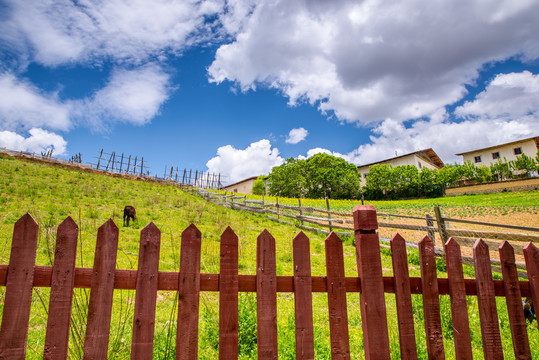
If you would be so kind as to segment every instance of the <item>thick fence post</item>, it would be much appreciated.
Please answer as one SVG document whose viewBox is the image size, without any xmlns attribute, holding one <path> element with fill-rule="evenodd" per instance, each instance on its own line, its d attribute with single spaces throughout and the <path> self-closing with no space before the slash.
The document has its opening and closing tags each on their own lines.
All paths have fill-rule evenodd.
<svg viewBox="0 0 539 360">
<path fill-rule="evenodd" d="M 7 273 L 2 322 L 0 332 L 0 359 L 25 359 L 27 339 L 34 275 L 34 268 L 37 250 L 38 226 L 34 219 L 27 213 L 16 222 L 14 227 L 10 261 Z"/>
<path fill-rule="evenodd" d="M 365 356 L 366 360 L 390 359 L 388 330 L 380 252 L 379 237 L 376 231 L 378 227 L 375 207 L 369 205 L 358 205 L 353 209 L 358 274 L 361 282 L 361 291 L 360 300 L 364 338 Z"/>
<path fill-rule="evenodd" d="M 78 227 L 70 216 L 59 225 L 57 232 L 57 238 L 56 242 L 54 263 L 52 271 L 50 299 L 45 342 L 44 359 L 67 359 L 68 351 L 69 328 L 70 324 L 75 273 Z"/>
<path fill-rule="evenodd" d="M 152 359 L 153 353 L 153 345 L 155 325 L 155 317 L 157 294 L 160 245 L 161 232 L 153 222 L 152 222 L 142 230 L 140 239 L 138 269 L 137 271 L 136 288 L 131 355 L 131 359 Z"/>
</svg>

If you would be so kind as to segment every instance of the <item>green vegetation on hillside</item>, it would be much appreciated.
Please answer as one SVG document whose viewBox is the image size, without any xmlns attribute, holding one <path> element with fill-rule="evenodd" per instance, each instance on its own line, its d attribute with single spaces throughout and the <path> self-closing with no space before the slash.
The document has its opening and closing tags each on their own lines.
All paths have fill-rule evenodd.
<svg viewBox="0 0 539 360">
<path fill-rule="evenodd" d="M 97 228 L 111 217 L 120 229 L 117 269 L 136 269 L 140 230 L 152 220 L 162 232 L 160 263 L 160 271 L 178 271 L 181 233 L 192 222 L 202 231 L 202 249 L 201 272 L 206 273 L 219 273 L 219 236 L 230 225 L 239 237 L 240 251 L 239 267 L 240 274 L 256 274 L 256 238 L 265 227 L 276 239 L 277 275 L 292 275 L 292 240 L 299 230 L 294 227 L 278 224 L 258 215 L 232 210 L 214 205 L 172 186 L 79 172 L 0 157 L 0 264 L 8 264 L 13 224 L 28 211 L 40 225 L 37 259 L 37 265 L 51 265 L 54 254 L 56 226 L 69 215 L 74 219 L 80 228 L 77 267 L 92 267 Z M 109 358 L 124 359 L 129 357 L 134 301 L 134 290 L 115 290 Z M 154 355 L 155 359 L 172 359 L 174 354 L 177 294 L 173 292 L 159 291 L 158 295 Z M 218 352 L 218 294 L 203 292 L 201 296 L 200 315 L 199 359 L 216 359 Z M 48 288 L 34 288 L 27 357 L 31 359 L 42 359 L 48 299 Z M 240 359 L 256 358 L 256 295 L 242 293 L 240 297 Z M 295 347 L 293 294 L 280 292 L 278 300 L 279 352 L 282 359 L 294 359 Z M 330 349 L 327 295 L 318 293 L 314 295 L 315 350 L 317 359 L 330 359 Z M 74 299 L 70 357 L 80 359 L 85 327 L 85 320 L 89 291 L 77 288 Z M 348 310 L 351 352 L 352 358 L 361 358 L 363 354 L 363 340 L 358 294 L 348 294 Z M 306 233 L 311 241 L 312 275 L 325 276 L 324 236 L 314 233 Z M 444 342 L 447 358 L 454 358 L 454 351 L 449 298 L 442 295 L 441 301 Z M 386 294 L 392 358 L 398 358 L 400 353 L 394 295 Z M 421 296 L 413 296 L 414 314 L 419 355 L 423 359 L 427 359 Z M 474 356 L 481 359 L 482 352 L 477 302 L 476 297 L 468 297 Z M 504 349 L 507 358 L 511 358 L 510 330 L 503 298 L 497 298 Z M 345 276 L 357 276 L 354 247 L 347 241 L 344 246 Z M 134 205 L 139 219 L 130 227 L 123 227 L 122 210 L 125 205 Z M 539 358 L 539 334 L 536 328 L 529 326 L 530 338 L 534 356 Z M 392 272 L 390 251 L 382 248 L 382 265 L 385 275 L 390 276 Z M 419 263 L 417 252 L 410 250 L 410 276 L 419 276 Z M 332 201 L 332 206 L 350 210 L 358 201 Z M 473 197 L 487 208 L 490 200 L 486 197 Z M 0 287 L 0 313 L 2 313 L 5 288 Z M 409 208 L 429 206 L 419 200 Z M 384 203 L 378 205 L 397 208 L 398 202 Z M 439 262 L 439 277 L 445 277 L 443 264 Z M 459 201 L 465 207 L 465 201 L 450 197 L 448 201 Z M 527 197 L 523 196 L 519 201 L 525 206 Z M 507 198 L 492 203 L 506 203 Z M 467 277 L 474 273 L 467 267 Z"/>
</svg>

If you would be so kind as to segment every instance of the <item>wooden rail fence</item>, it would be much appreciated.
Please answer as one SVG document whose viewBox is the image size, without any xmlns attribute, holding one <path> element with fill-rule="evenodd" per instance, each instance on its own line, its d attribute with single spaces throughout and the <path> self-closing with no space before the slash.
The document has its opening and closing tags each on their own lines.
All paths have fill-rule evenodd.
<svg viewBox="0 0 539 360">
<path fill-rule="evenodd" d="M 427 213 L 424 217 L 395 214 L 381 213 L 377 214 L 386 219 L 400 219 L 407 221 L 424 222 L 425 225 L 410 224 L 387 221 L 379 222 L 378 227 L 401 230 L 410 230 L 420 234 L 428 235 L 437 245 L 435 251 L 437 255 L 444 256 L 445 249 L 444 245 L 451 237 L 463 247 L 473 248 L 476 238 L 482 238 L 491 251 L 497 251 L 503 240 L 512 241 L 515 253 L 522 258 L 524 242 L 539 243 L 539 228 L 492 223 L 444 217 L 437 205 L 434 209 L 434 217 Z M 352 236 L 354 231 L 353 224 L 353 214 L 349 212 L 330 211 L 330 200 L 326 199 L 326 210 L 312 207 L 301 206 L 301 199 L 298 199 L 298 206 L 280 204 L 278 200 L 272 204 L 261 200 L 248 200 L 246 195 L 225 194 L 199 189 L 190 190 L 207 200 L 217 204 L 235 209 L 248 211 L 266 215 L 268 219 L 282 223 L 298 226 L 303 229 L 328 234 L 335 229 L 339 236 Z M 454 224 L 463 224 L 501 229 L 505 231 L 483 230 L 475 230 L 459 228 L 453 228 Z M 501 272 L 500 259 L 496 257 L 491 259 L 494 271 Z M 474 265 L 472 256 L 463 256 L 463 262 L 468 265 Z M 407 241 L 406 246 L 414 248 L 418 248 L 417 242 Z M 516 266 L 521 270 L 525 269 L 524 261 L 517 261 Z M 380 238 L 382 242 L 388 243 L 389 239 Z M 293 223 L 289 220 L 296 220 L 301 223 Z M 519 276 L 526 276 L 524 272 L 520 272 Z M 304 223 L 313 224 L 310 226 Z"/>
<path fill-rule="evenodd" d="M 202 233 L 192 224 L 181 235 L 180 272 L 159 272 L 160 231 L 152 222 L 141 231 L 138 270 L 116 270 L 119 230 L 111 219 L 98 229 L 93 268 L 75 268 L 78 228 L 72 219 L 68 218 L 58 226 L 54 266 L 35 266 L 38 226 L 29 213 L 15 223 L 9 265 L 0 265 L 0 286 L 6 286 L 0 335 L 0 359 L 24 359 L 25 353 L 33 287 L 50 287 L 48 319 L 43 351 L 44 359 L 65 359 L 67 355 L 73 288 L 90 288 L 87 325 L 84 343 L 84 359 L 105 359 L 107 354 L 114 289 L 136 289 L 131 350 L 131 359 L 152 359 L 157 291 L 178 291 L 178 309 L 176 343 L 176 359 L 196 359 L 198 346 L 199 297 L 201 291 L 219 291 L 219 359 L 238 359 L 238 292 L 257 292 L 257 342 L 259 359 L 274 359 L 278 357 L 277 336 L 277 292 L 290 292 L 295 295 L 296 357 L 300 359 L 314 359 L 312 295 L 316 292 L 327 293 L 328 300 L 331 353 L 333 359 L 350 359 L 346 293 L 360 293 L 359 297 L 366 359 L 390 359 L 385 293 L 395 293 L 400 346 L 402 359 L 417 359 L 411 294 L 422 294 L 428 358 L 443 359 L 445 355 L 440 316 L 439 295 L 449 294 L 454 332 L 454 345 L 457 359 L 472 359 L 466 295 L 477 297 L 485 359 L 503 359 L 495 296 L 503 296 L 506 300 L 515 357 L 519 359 L 531 359 L 528 335 L 522 307 L 522 296 L 532 296 L 534 302 L 539 305 L 539 252 L 531 242 L 523 248 L 529 281 L 518 281 L 513 248 L 505 240 L 499 250 L 504 281 L 492 279 L 488 247 L 481 239 L 474 246 L 475 279 L 464 279 L 459 244 L 451 238 L 446 244 L 448 278 L 437 278 L 434 245 L 426 235 L 419 243 L 421 277 L 409 277 L 405 240 L 397 233 L 391 240 L 393 276 L 383 278 L 376 211 L 373 206 L 354 207 L 354 223 L 358 277 L 345 277 L 342 240 L 332 232 L 325 241 L 327 276 L 311 276 L 309 239 L 301 231 L 293 240 L 294 276 L 276 276 L 275 238 L 265 229 L 257 238 L 257 275 L 238 274 L 238 236 L 228 227 L 221 236 L 220 274 L 200 273 Z"/>
</svg>

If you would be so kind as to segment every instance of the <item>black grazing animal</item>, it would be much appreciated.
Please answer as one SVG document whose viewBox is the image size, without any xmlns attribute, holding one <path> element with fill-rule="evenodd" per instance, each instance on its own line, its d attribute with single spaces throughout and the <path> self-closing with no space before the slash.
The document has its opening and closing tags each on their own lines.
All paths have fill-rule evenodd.
<svg viewBox="0 0 539 360">
<path fill-rule="evenodd" d="M 136 211 L 134 207 L 132 206 L 126 206 L 124 209 L 124 217 L 123 215 L 124 222 L 124 226 L 128 226 L 129 226 L 130 217 L 133 221 L 137 219 L 136 216 Z M 126 224 L 126 219 L 127 221 L 127 225 Z"/>
<path fill-rule="evenodd" d="M 527 297 L 525 301 L 523 304 L 524 313 L 526 320 L 530 322 L 531 324 L 536 317 L 534 309 L 534 305 L 531 297 Z"/>
</svg>

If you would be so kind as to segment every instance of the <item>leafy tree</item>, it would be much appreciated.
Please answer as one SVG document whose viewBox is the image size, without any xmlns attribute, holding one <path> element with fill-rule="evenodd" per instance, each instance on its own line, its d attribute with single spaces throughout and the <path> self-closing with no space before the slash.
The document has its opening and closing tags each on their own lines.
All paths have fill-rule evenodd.
<svg viewBox="0 0 539 360">
<path fill-rule="evenodd" d="M 499 157 L 496 162 L 491 164 L 490 167 L 491 172 L 494 177 L 499 181 L 503 181 L 503 180 L 511 178 L 511 172 L 509 163 L 508 163 L 506 158 L 504 156 L 503 160 Z"/>
<path fill-rule="evenodd" d="M 516 160 L 510 161 L 509 164 L 512 170 L 520 174 L 518 175 L 524 177 L 529 177 L 531 172 L 535 171 L 537 167 L 534 159 L 524 154 L 517 156 Z"/>
<path fill-rule="evenodd" d="M 358 198 L 360 191 L 360 175 L 355 165 L 348 163 L 344 159 L 325 154 L 317 154 L 305 160 L 299 160 L 291 158 L 281 165 L 272 169 L 268 177 L 268 190 L 269 194 L 277 196 L 318 198 L 322 198 L 326 197 L 335 199 Z"/>
<path fill-rule="evenodd" d="M 358 197 L 360 188 L 360 175 L 356 166 L 341 158 L 323 153 L 319 153 L 305 160 L 304 166 L 307 189 L 306 198 L 322 198 L 326 197 L 334 199 L 352 199 Z"/>
<path fill-rule="evenodd" d="M 293 158 L 289 158 L 282 165 L 272 168 L 267 180 L 268 192 L 270 195 L 287 197 L 298 198 L 304 196 L 305 192 L 305 181 L 302 160 L 298 160 Z"/>
<path fill-rule="evenodd" d="M 259 176 L 255 181 L 255 182 L 252 189 L 252 193 L 256 195 L 265 195 L 265 180 L 264 182 L 265 176 Z"/>
<path fill-rule="evenodd" d="M 373 200 L 381 199 L 385 198 L 392 189 L 392 183 L 391 179 L 392 175 L 392 166 L 385 164 L 377 164 L 370 167 L 366 179 L 366 184 L 364 188 L 365 198 Z"/>
</svg>

